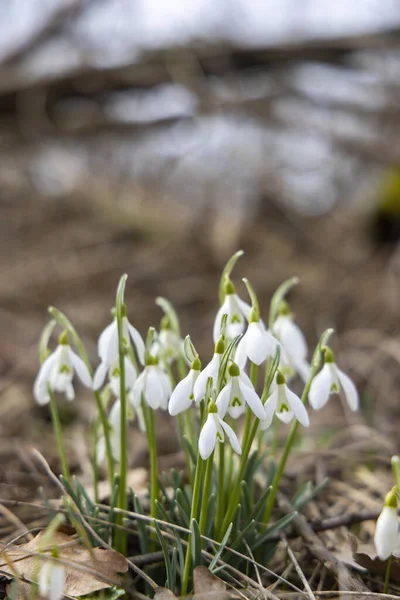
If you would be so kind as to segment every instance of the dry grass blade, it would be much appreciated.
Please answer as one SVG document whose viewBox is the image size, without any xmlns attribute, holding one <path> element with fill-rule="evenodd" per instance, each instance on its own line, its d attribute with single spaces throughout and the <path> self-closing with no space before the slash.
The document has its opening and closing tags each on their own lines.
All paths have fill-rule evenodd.
<svg viewBox="0 0 400 600">
<path fill-rule="evenodd" d="M 296 571 L 302 582 L 305 590 L 309 596 L 310 600 L 315 600 L 315 597 L 307 579 L 298 562 L 284 535 L 282 538 L 284 541 L 286 550 L 290 559 L 294 566 Z"/>
</svg>

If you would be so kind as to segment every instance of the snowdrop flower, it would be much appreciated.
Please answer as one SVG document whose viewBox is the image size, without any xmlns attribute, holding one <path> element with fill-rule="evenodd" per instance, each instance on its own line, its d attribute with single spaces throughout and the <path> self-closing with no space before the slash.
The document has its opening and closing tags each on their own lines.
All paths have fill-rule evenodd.
<svg viewBox="0 0 400 600">
<path fill-rule="evenodd" d="M 354 411 L 358 410 L 359 400 L 357 389 L 351 379 L 342 371 L 336 365 L 334 353 L 329 348 L 325 350 L 325 364 L 321 370 L 312 381 L 308 397 L 311 406 L 315 409 L 319 409 L 326 405 L 331 393 L 338 393 L 342 390 L 350 409 Z"/>
<path fill-rule="evenodd" d="M 173 391 L 170 398 L 168 408 L 170 415 L 174 416 L 188 409 L 191 405 L 194 398 L 194 386 L 196 381 L 199 376 L 201 368 L 201 362 L 197 356 L 192 363 L 191 368 L 187 376 L 179 382 Z"/>
<path fill-rule="evenodd" d="M 386 495 L 383 509 L 377 521 L 375 530 L 374 541 L 378 556 L 380 560 L 385 560 L 389 558 L 397 548 L 398 539 L 398 525 L 397 508 L 398 504 L 395 490 L 394 489 Z"/>
<path fill-rule="evenodd" d="M 65 573 L 64 566 L 55 562 L 47 559 L 46 562 L 41 566 L 38 578 L 38 582 L 40 595 L 49 599 L 50 600 L 59 600 L 63 597 L 65 578 Z M 56 554 L 54 550 L 52 554 Z"/>
<path fill-rule="evenodd" d="M 119 351 L 117 318 L 115 317 L 112 323 L 105 328 L 101 334 L 98 341 L 98 354 L 105 367 L 110 367 L 115 361 L 118 356 Z M 145 349 L 145 345 L 141 336 L 137 329 L 132 326 L 128 320 L 126 313 L 126 308 L 124 308 L 124 313 L 122 319 L 122 324 L 123 344 L 125 348 L 129 348 L 132 341 L 138 356 L 140 363 L 144 365 Z"/>
<path fill-rule="evenodd" d="M 212 382 L 211 393 L 216 393 L 216 389 L 218 380 L 218 376 L 222 358 L 225 350 L 225 345 L 221 336 L 215 345 L 214 353 L 212 359 L 200 373 L 194 385 L 193 392 L 195 402 L 200 403 L 205 397 L 208 379 L 211 378 Z"/>
<path fill-rule="evenodd" d="M 218 311 L 214 322 L 213 335 L 214 343 L 216 343 L 221 334 L 221 328 L 223 315 L 227 313 L 227 319 L 226 336 L 228 340 L 231 340 L 239 334 L 243 333 L 251 308 L 247 303 L 240 299 L 236 293 L 234 285 L 228 277 L 225 286 L 225 298 L 222 305 Z"/>
<path fill-rule="evenodd" d="M 151 350 L 152 354 L 162 359 L 168 364 L 170 364 L 178 358 L 181 352 L 182 343 L 178 335 L 171 327 L 169 317 L 166 314 L 161 320 L 160 331 L 157 339 L 153 344 Z"/>
<path fill-rule="evenodd" d="M 101 363 L 94 374 L 93 383 L 93 388 L 96 392 L 103 384 L 107 373 L 112 393 L 118 398 L 120 397 L 120 376 L 119 357 L 117 357 L 111 367 L 107 367 L 104 363 Z M 125 380 L 126 392 L 129 394 L 132 390 L 137 377 L 137 372 L 134 366 L 126 355 L 124 359 L 125 369 Z"/>
<path fill-rule="evenodd" d="M 298 373 L 304 382 L 307 380 L 309 374 L 310 366 L 307 360 L 308 349 L 304 335 L 299 327 L 293 320 L 293 316 L 290 312 L 286 302 L 282 302 L 279 315 L 273 325 L 273 333 L 279 341 L 281 345 L 281 360 L 282 370 L 288 378 Z"/>
<path fill-rule="evenodd" d="M 84 362 L 69 346 L 67 332 L 64 332 L 59 339 L 59 344 L 55 351 L 43 362 L 35 381 L 33 390 L 35 399 L 39 405 L 47 404 L 50 400 L 48 389 L 48 384 L 53 391 L 64 393 L 67 399 L 71 401 L 75 398 L 75 394 L 72 382 L 75 371 L 82 383 L 87 387 L 92 387 L 92 379 L 88 369 Z"/>
<path fill-rule="evenodd" d="M 227 411 L 233 418 L 239 417 L 245 410 L 246 403 L 259 420 L 264 418 L 264 407 L 251 382 L 247 375 L 241 371 L 239 367 L 236 363 L 232 363 L 227 371 L 230 377 L 228 382 L 221 391 L 218 396 L 216 402 L 219 416 L 224 418 Z"/>
<path fill-rule="evenodd" d="M 262 430 L 266 429 L 271 425 L 274 414 L 284 423 L 290 423 L 295 418 L 305 427 L 309 427 L 309 419 L 307 411 L 301 399 L 289 389 L 285 382 L 285 378 L 281 372 L 278 372 L 276 379 L 276 388 L 265 402 L 265 413 L 260 425 Z"/>
<path fill-rule="evenodd" d="M 226 434 L 232 447 L 235 452 L 240 455 L 241 453 L 241 447 L 237 437 L 233 430 L 218 414 L 218 410 L 215 404 L 211 403 L 208 410 L 208 417 L 200 433 L 199 440 L 199 453 L 203 460 L 207 460 L 214 450 L 217 442 L 224 443 Z"/>
<path fill-rule="evenodd" d="M 264 324 L 257 316 L 256 311 L 252 309 L 249 316 L 249 324 L 246 332 L 239 342 L 235 357 L 237 364 L 243 369 L 248 359 L 255 364 L 260 365 L 269 357 L 274 357 L 279 343 L 277 339 L 268 331 Z"/>
<path fill-rule="evenodd" d="M 132 404 L 136 409 L 141 406 L 142 395 L 145 401 L 151 408 L 156 409 L 161 408 L 165 410 L 168 408 L 168 401 L 172 391 L 170 381 L 168 376 L 161 368 L 158 364 L 158 359 L 150 355 L 146 360 L 146 365 L 143 371 L 139 376 L 134 385 L 132 396 Z"/>
</svg>

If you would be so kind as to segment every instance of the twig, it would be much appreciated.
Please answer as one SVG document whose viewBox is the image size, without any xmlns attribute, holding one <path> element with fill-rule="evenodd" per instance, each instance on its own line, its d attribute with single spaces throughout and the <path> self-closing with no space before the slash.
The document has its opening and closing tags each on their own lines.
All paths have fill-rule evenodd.
<svg viewBox="0 0 400 600">
<path fill-rule="evenodd" d="M 299 513 L 293 518 L 292 524 L 307 545 L 309 552 L 326 566 L 339 580 L 341 588 L 363 592 L 369 592 L 369 590 L 360 579 L 351 573 L 348 568 L 331 553 L 313 530 L 304 516 Z M 283 493 L 279 493 L 278 498 L 280 508 L 287 514 L 294 512 L 294 507 Z"/>
<path fill-rule="evenodd" d="M 285 536 L 283 534 L 282 538 L 285 544 L 286 549 L 290 559 L 292 562 L 298 575 L 303 583 L 305 591 L 307 592 L 311 600 L 315 600 L 315 597 L 307 579 L 304 574 L 292 550 L 289 545 Z"/>
</svg>

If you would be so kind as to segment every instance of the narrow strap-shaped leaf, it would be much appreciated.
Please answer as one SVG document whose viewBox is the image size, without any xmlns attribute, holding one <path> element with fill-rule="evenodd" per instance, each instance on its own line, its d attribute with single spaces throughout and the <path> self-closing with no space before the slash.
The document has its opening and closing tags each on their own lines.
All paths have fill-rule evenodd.
<svg viewBox="0 0 400 600">
<path fill-rule="evenodd" d="M 160 545 L 163 553 L 167 576 L 167 582 L 171 585 L 174 581 L 173 572 L 169 553 L 168 546 L 164 537 L 162 534 L 159 524 L 154 520 L 153 522 Z M 169 587 L 170 590 L 174 588 Z"/>
<path fill-rule="evenodd" d="M 148 553 L 149 549 L 149 541 L 148 530 L 146 525 L 144 521 L 138 519 L 136 522 L 137 526 L 138 535 L 140 548 L 141 552 L 144 554 Z M 135 493 L 133 496 L 133 501 L 135 512 L 141 515 L 144 515 L 144 510 L 141 502 L 138 496 Z"/>
<path fill-rule="evenodd" d="M 192 520 L 191 533 L 192 554 L 193 560 L 193 567 L 197 566 L 201 564 L 201 555 L 202 545 L 200 531 L 198 523 L 195 519 Z"/>
<path fill-rule="evenodd" d="M 211 562 L 209 566 L 209 570 L 212 572 L 216 565 L 223 552 L 228 541 L 233 527 L 233 523 L 231 523 L 228 528 L 214 557 Z"/>
</svg>

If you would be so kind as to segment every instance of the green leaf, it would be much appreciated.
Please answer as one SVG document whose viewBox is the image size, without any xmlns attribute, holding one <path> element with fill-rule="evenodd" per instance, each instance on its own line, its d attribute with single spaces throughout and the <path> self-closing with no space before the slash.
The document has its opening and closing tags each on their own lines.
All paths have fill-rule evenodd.
<svg viewBox="0 0 400 600">
<path fill-rule="evenodd" d="M 156 530 L 156 533 L 161 546 L 162 551 L 164 556 L 164 560 L 167 574 L 167 582 L 169 583 L 169 587 L 168 585 L 165 586 L 173 591 L 174 587 L 170 588 L 171 584 L 175 585 L 175 578 L 173 574 L 173 571 L 169 554 L 168 546 L 164 537 L 162 534 L 159 524 L 154 519 L 153 524 Z M 176 569 L 175 574 L 176 576 Z"/>
<path fill-rule="evenodd" d="M 216 512 L 216 497 L 215 493 L 212 493 L 209 498 L 208 505 L 207 520 L 205 528 L 205 535 L 208 537 L 212 537 L 214 521 Z"/>
<path fill-rule="evenodd" d="M 248 518 L 251 512 L 251 503 L 250 494 L 248 488 L 248 487 L 245 481 L 241 481 L 240 491 L 240 495 L 243 513 L 243 521 L 246 522 L 248 521 Z"/>
<path fill-rule="evenodd" d="M 237 549 L 245 538 L 248 542 L 251 547 L 252 545 L 249 541 L 249 539 L 250 535 L 255 533 L 256 529 L 256 524 L 254 520 L 253 520 L 248 523 L 248 524 L 232 542 L 229 546 L 233 549 Z"/>
<path fill-rule="evenodd" d="M 189 502 L 188 501 L 187 497 L 181 488 L 176 489 L 176 500 L 181 506 L 187 516 L 188 520 L 191 512 L 191 507 Z"/>
<path fill-rule="evenodd" d="M 265 532 L 257 538 L 252 547 L 252 550 L 267 542 L 273 536 L 279 532 L 283 530 L 290 524 L 294 517 L 298 514 L 296 510 L 293 512 L 284 516 L 275 523 L 268 528 L 266 532 Z"/>
<path fill-rule="evenodd" d="M 178 513 L 180 517 L 184 527 L 189 528 L 190 526 L 190 517 L 186 512 L 185 510 L 179 502 L 178 500 L 175 500 L 175 504 L 178 510 Z"/>
<path fill-rule="evenodd" d="M 260 520 L 264 510 L 267 499 L 270 493 L 272 488 L 270 487 L 266 488 L 261 496 L 253 508 L 253 509 L 250 515 L 249 520 L 259 521 Z"/>
<path fill-rule="evenodd" d="M 222 388 L 224 384 L 225 377 L 226 371 L 230 358 L 233 354 L 243 334 L 240 334 L 234 338 L 230 343 L 224 353 L 222 358 L 218 374 L 217 391 L 217 396 Z"/>
<path fill-rule="evenodd" d="M 201 553 L 202 545 L 200 531 L 199 526 L 196 520 L 192 518 L 191 537 L 192 550 L 193 564 L 193 568 L 201 564 Z"/>
<path fill-rule="evenodd" d="M 169 320 L 172 329 L 178 336 L 180 339 L 180 326 L 178 317 L 175 309 L 170 301 L 162 297 L 157 297 L 155 302 L 163 311 L 167 316 Z"/>
<path fill-rule="evenodd" d="M 209 566 L 209 570 L 213 573 L 213 570 L 216 566 L 219 559 L 223 552 L 228 541 L 233 527 L 233 523 L 231 523 L 228 528 L 214 557 L 211 562 Z"/>
<path fill-rule="evenodd" d="M 48 344 L 54 329 L 57 323 L 56 319 L 51 319 L 44 328 L 39 339 L 38 350 L 39 358 L 41 364 L 45 361 L 49 354 Z"/>
<path fill-rule="evenodd" d="M 278 314 L 281 303 L 289 291 L 300 282 L 298 277 L 292 277 L 281 284 L 275 292 L 271 300 L 269 318 L 268 326 L 271 331 Z"/>
<path fill-rule="evenodd" d="M 148 530 L 146 525 L 144 521 L 137 519 L 137 526 L 139 542 L 141 553 L 145 554 L 149 552 L 149 539 Z M 134 493 L 133 498 L 134 509 L 137 514 L 144 516 L 144 510 L 141 502 L 138 496 Z"/>
<path fill-rule="evenodd" d="M 229 259 L 224 268 L 221 275 L 219 286 L 219 301 L 221 306 L 224 301 L 225 297 L 224 290 L 224 286 L 226 277 L 229 277 L 238 259 L 244 254 L 244 250 L 239 250 Z"/>
</svg>

